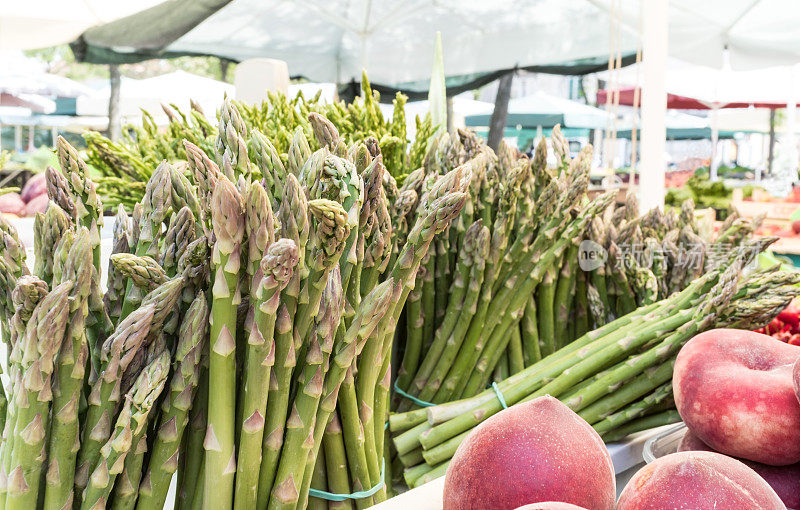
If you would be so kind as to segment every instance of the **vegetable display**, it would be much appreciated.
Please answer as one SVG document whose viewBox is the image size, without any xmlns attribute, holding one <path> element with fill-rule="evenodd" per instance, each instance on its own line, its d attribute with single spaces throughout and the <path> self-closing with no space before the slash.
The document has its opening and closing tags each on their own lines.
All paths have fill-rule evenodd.
<svg viewBox="0 0 800 510">
<path fill-rule="evenodd" d="M 0 505 L 4 508 L 163 508 L 174 473 L 178 482 L 176 508 L 300 508 L 327 504 L 324 493 L 347 494 L 376 488 L 356 504 L 363 507 L 387 498 L 383 457 L 392 346 L 396 327 L 418 269 L 434 238 L 459 217 L 481 158 L 465 153 L 461 139 L 436 134 L 430 153 L 453 151 L 461 156 L 441 161 L 419 192 L 399 187 L 384 165 L 384 152 L 370 126 L 385 126 L 370 95 L 358 106 L 333 108 L 344 131 L 316 112 L 293 118 L 292 131 L 273 117 L 276 104 L 289 104 L 279 95 L 268 105 L 243 112 L 230 100 L 223 105 L 213 144 L 180 143 L 187 162 L 173 165 L 163 160 L 151 169 L 140 199 L 129 214 L 120 206 L 114 225 L 113 252 L 107 266 L 107 291 L 101 290 L 100 228 L 104 211 L 96 184 L 89 179 L 86 164 L 63 138 L 57 142 L 60 168 L 46 171 L 49 206 L 35 218 L 34 275 L 29 273 L 15 228 L 4 221 L 0 230 L 0 318 L 9 353 L 10 378 L 1 449 Z M 171 126 L 176 132 L 210 127 L 197 113 Z M 400 175 L 412 160 L 392 154 L 394 143 L 387 131 L 382 142 Z M 260 125 L 282 130 L 274 143 L 255 128 Z M 402 111 L 391 126 L 405 134 Z M 326 464 L 340 467 L 324 476 Z M 311 487 L 324 496 L 308 498 Z M 168 141 L 153 133 L 152 143 Z"/>
<path fill-rule="evenodd" d="M 490 160 L 485 172 L 487 183 L 494 175 L 499 185 L 480 184 L 462 218 L 472 210 L 474 220 L 460 243 L 447 237 L 450 257 L 435 257 L 417 277 L 417 288 L 408 301 L 404 352 L 395 387 L 398 413 L 391 415 L 389 425 L 397 453 L 394 470 L 403 469 L 405 482 L 412 488 L 442 474 L 459 443 L 471 429 L 508 405 L 549 394 L 560 399 L 592 425 L 606 441 L 617 440 L 639 430 L 680 420 L 674 408 L 670 383 L 675 356 L 680 346 L 695 334 L 711 327 L 764 326 L 797 294 L 793 286 L 800 276 L 772 268 L 752 272 L 749 264 L 773 239 L 752 240 L 752 235 L 760 220 L 749 222 L 732 213 L 715 236 L 709 237 L 696 225 L 691 202 L 686 202 L 680 212 L 654 210 L 640 217 L 633 197 L 617 208 L 603 196 L 590 200 L 586 195 L 588 149 L 570 160 L 557 129 L 550 140 L 560 164 L 554 171 L 546 165 L 546 145 L 540 143 L 531 163 L 501 145 L 497 158 Z M 426 298 L 435 304 L 440 296 L 436 281 L 448 273 L 452 278 L 440 317 L 426 313 Z M 493 226 L 487 233 L 480 224 Z"/>
<path fill-rule="evenodd" d="M 792 286 L 800 280 L 797 274 L 766 270 L 743 276 L 742 269 L 761 248 L 749 243 L 731 255 L 731 260 L 711 270 L 672 296 L 640 308 L 584 335 L 551 355 L 473 397 L 392 416 L 390 422 L 400 462 L 407 458 L 406 481 L 413 486 L 420 477 L 446 464 L 470 430 L 508 405 L 545 395 L 557 397 L 589 423 L 608 441 L 635 430 L 643 422 L 649 427 L 678 420 L 676 412 L 670 411 L 671 379 L 676 355 L 682 344 L 702 330 L 712 327 L 746 327 L 764 324 L 785 307 L 796 293 Z"/>
<path fill-rule="evenodd" d="M 418 118 L 416 140 L 407 141 L 402 95 L 397 96 L 392 119 L 383 119 L 377 96 L 364 80 L 364 95 L 349 105 L 271 94 L 262 105 L 245 105 L 226 99 L 214 123 L 194 105 L 188 114 L 168 105 L 169 127 L 161 133 L 147 114 L 141 128 L 129 127 L 120 143 L 89 133 L 86 161 L 62 138 L 57 143 L 59 168 L 44 172 L 49 205 L 35 217 L 32 273 L 14 226 L 0 219 L 0 328 L 8 349 L 9 384 L 0 400 L 3 436 L 0 454 L 0 508 L 154 509 L 163 507 L 241 509 L 365 508 L 384 501 L 403 485 L 413 487 L 445 474 L 462 442 L 508 406 L 538 403 L 601 445 L 642 429 L 679 420 L 672 382 L 677 353 L 691 337 L 714 327 L 758 328 L 770 323 L 796 295 L 800 273 L 749 267 L 773 238 L 753 239 L 757 224 L 731 214 L 715 236 L 697 226 L 691 200 L 678 211 L 640 213 L 634 197 L 617 206 L 614 192 L 596 195 L 589 189 L 590 146 L 572 159 L 560 128 L 528 158 L 503 142 L 495 152 L 469 130 L 451 132 Z M 116 209 L 109 261 L 101 257 L 100 234 L 107 206 Z M 503 416 L 534 416 L 519 405 Z M 97 184 L 89 178 L 89 164 L 103 175 Z M 170 484 L 176 483 L 175 501 L 167 502 Z"/>
<path fill-rule="evenodd" d="M 297 144 L 297 137 L 303 137 L 309 150 L 314 151 L 322 147 L 308 118 L 310 113 L 320 114 L 332 123 L 346 145 L 374 137 L 389 175 L 401 181 L 403 176 L 420 166 L 427 149 L 427 142 L 436 130 L 429 118 L 416 119 L 416 135 L 414 143 L 409 143 L 406 135 L 405 96 L 398 93 L 394 101 L 394 115 L 385 120 L 378 106 L 380 95 L 372 91 L 367 76 L 362 77 L 364 95 L 348 105 L 342 102 L 327 103 L 317 95 L 308 99 L 299 93 L 294 99 L 271 91 L 264 103 L 249 105 L 232 101 L 239 114 L 235 123 L 225 122 L 219 125 L 209 120 L 199 105 L 192 101 L 190 111 L 181 111 L 176 105 L 161 105 L 170 122 L 165 132 L 159 129 L 151 114 L 142 112 L 142 126 L 126 125 L 121 140 L 115 142 L 94 131 L 84 132 L 87 149 L 87 162 L 102 176 L 98 180 L 98 191 L 107 207 L 116 208 L 119 203 L 130 209 L 144 196 L 146 183 L 157 166 L 164 160 L 181 166 L 191 158 L 183 140 L 201 149 L 204 153 L 213 155 L 218 148 L 218 140 L 228 135 L 218 136 L 218 130 L 237 129 L 244 125 L 259 134 L 243 141 L 253 162 L 271 168 L 273 155 L 286 167 L 289 163 L 290 147 Z M 265 186 L 280 194 L 283 184 L 266 175 Z M 259 168 L 253 168 L 255 175 L 261 174 Z"/>
</svg>

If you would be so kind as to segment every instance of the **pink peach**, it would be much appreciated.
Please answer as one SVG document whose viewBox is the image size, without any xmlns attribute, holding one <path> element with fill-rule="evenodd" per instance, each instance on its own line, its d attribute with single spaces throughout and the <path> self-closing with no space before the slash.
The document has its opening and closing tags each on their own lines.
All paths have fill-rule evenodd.
<svg viewBox="0 0 800 510">
<path fill-rule="evenodd" d="M 444 510 L 510 510 L 526 504 L 547 501 L 560 501 L 593 510 L 613 510 L 616 493 L 614 471 L 609 453 L 600 437 L 590 425 L 557 399 L 546 395 L 512 407 L 495 415 L 474 429 L 459 446 L 447 470 L 444 488 Z"/>
<path fill-rule="evenodd" d="M 673 384 L 676 406 L 685 423 L 701 440 L 720 453 L 772 465 L 786 465 L 800 462 L 800 406 L 792 385 L 792 366 L 800 356 L 800 347 L 789 345 L 762 334 L 747 331 L 722 329 L 708 331 L 694 337 L 680 351 L 674 369 Z"/>
<path fill-rule="evenodd" d="M 789 510 L 800 510 L 800 463 L 784 466 L 772 466 L 747 460 L 739 459 L 764 479 L 773 489 Z M 691 432 L 687 430 L 678 447 L 678 451 L 714 451 L 704 443 Z"/>
<path fill-rule="evenodd" d="M 751 469 L 733 458 L 713 452 L 691 451 L 677 453 L 661 457 L 638 471 L 623 490 L 617 505 L 617 510 L 670 510 L 682 508 L 696 510 L 741 509 L 756 510 L 784 510 L 784 505 L 773 489 Z"/>
</svg>

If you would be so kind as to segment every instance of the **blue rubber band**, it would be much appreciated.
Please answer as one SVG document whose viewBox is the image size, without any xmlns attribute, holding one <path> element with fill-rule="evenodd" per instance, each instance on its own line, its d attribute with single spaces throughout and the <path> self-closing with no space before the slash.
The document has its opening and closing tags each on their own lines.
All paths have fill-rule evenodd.
<svg viewBox="0 0 800 510">
<path fill-rule="evenodd" d="M 309 496 L 330 501 L 339 502 L 349 500 L 356 500 L 370 497 L 375 494 L 384 487 L 385 483 L 384 479 L 385 473 L 385 460 L 384 460 L 381 467 L 380 482 L 373 487 L 366 491 L 359 491 L 348 494 L 340 494 L 332 493 L 312 488 L 309 491 Z"/>
<path fill-rule="evenodd" d="M 505 400 L 503 395 L 499 387 L 496 382 L 492 382 L 491 387 L 494 391 L 497 398 L 504 409 L 508 409 L 508 407 Z"/>
<path fill-rule="evenodd" d="M 436 404 L 419 399 L 407 393 L 401 389 L 397 386 L 397 382 L 396 380 L 393 387 L 395 392 L 396 393 L 410 400 L 414 403 L 422 407 L 431 407 L 436 405 Z"/>
</svg>

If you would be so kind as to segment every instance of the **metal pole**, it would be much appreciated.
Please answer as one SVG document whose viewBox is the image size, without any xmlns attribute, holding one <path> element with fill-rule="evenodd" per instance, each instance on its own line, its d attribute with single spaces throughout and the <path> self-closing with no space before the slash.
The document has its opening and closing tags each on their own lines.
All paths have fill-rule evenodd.
<svg viewBox="0 0 800 510">
<path fill-rule="evenodd" d="M 513 77 L 513 71 L 501 77 L 498 83 L 498 89 L 493 112 L 490 119 L 488 138 L 488 144 L 493 150 L 497 150 L 504 134 L 508 111 L 508 104 L 509 102 Z"/>
<path fill-rule="evenodd" d="M 643 31 L 642 35 L 643 65 L 643 81 L 646 85 L 642 91 L 642 101 L 640 193 L 640 207 L 643 212 L 656 207 L 663 207 L 665 192 L 665 165 L 664 156 L 666 129 L 665 124 L 667 97 L 665 85 L 665 75 L 668 47 L 668 0 L 649 0 L 642 3 Z"/>
</svg>

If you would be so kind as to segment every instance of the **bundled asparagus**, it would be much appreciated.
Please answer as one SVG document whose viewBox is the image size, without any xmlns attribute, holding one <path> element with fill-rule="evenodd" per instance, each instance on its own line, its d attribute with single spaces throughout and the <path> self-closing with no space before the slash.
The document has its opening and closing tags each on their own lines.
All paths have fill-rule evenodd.
<svg viewBox="0 0 800 510">
<path fill-rule="evenodd" d="M 405 96 L 398 93 L 394 101 L 395 109 L 391 119 L 385 119 L 378 106 L 380 95 L 371 89 L 366 75 L 362 79 L 363 96 L 350 103 L 325 103 L 320 97 L 306 98 L 301 94 L 291 99 L 281 94 L 270 93 L 266 101 L 258 105 L 235 104 L 238 111 L 236 123 L 224 122 L 223 132 L 240 122 L 258 134 L 244 140 L 250 147 L 249 157 L 258 165 L 252 169 L 257 177 L 262 177 L 268 194 L 280 196 L 283 188 L 282 173 L 289 164 L 289 149 L 299 136 L 304 138 L 307 151 L 313 151 L 322 147 L 308 118 L 310 113 L 320 114 L 335 126 L 344 144 L 349 146 L 372 136 L 390 174 L 397 179 L 420 166 L 428 141 L 434 132 L 430 118 L 416 119 L 416 139 L 410 146 L 406 137 Z M 184 145 L 184 139 L 207 154 L 214 154 L 218 146 L 218 126 L 207 118 L 199 105 L 192 101 L 190 111 L 184 112 L 174 105 L 161 105 L 169 120 L 166 133 L 159 130 L 152 116 L 144 111 L 141 126 L 129 125 L 123 131 L 122 140 L 114 142 L 96 132 L 85 132 L 88 162 L 103 175 L 99 180 L 99 192 L 107 206 L 115 207 L 121 204 L 130 210 L 144 196 L 146 183 L 157 166 L 164 160 L 181 165 L 192 158 Z M 269 170 L 262 174 L 262 167 Z M 299 168 L 289 169 L 296 172 Z"/>
<path fill-rule="evenodd" d="M 509 405 L 548 394 L 561 399 L 607 438 L 616 438 L 637 428 L 634 424 L 637 418 L 651 426 L 658 425 L 657 419 L 674 419 L 674 413 L 664 413 L 669 404 L 672 366 L 680 346 L 698 332 L 711 327 L 732 327 L 749 328 L 766 323 L 794 297 L 800 275 L 769 269 L 743 276 L 743 269 L 771 240 L 749 243 L 734 252 L 733 258 L 711 269 L 680 292 L 640 308 L 584 335 L 570 344 L 499 383 L 496 391 L 489 389 L 469 398 L 421 410 L 391 416 L 390 422 L 398 454 L 411 466 L 405 470 L 406 482 L 414 486 L 442 472 L 460 442 L 472 428 L 504 408 L 498 395 Z"/>
<path fill-rule="evenodd" d="M 459 132 L 460 142 L 440 145 L 433 157 L 427 158 L 419 176 L 412 173 L 405 184 L 421 189 L 428 174 L 434 173 L 446 161 L 479 153 L 483 168 L 473 177 L 471 201 L 450 231 L 436 240 L 441 249 L 435 257 L 429 256 L 424 275 L 418 275 L 418 286 L 409 304 L 405 348 L 397 382 L 398 388 L 411 397 L 399 402 L 399 410 L 408 410 L 415 401 L 442 403 L 481 392 L 494 373 L 514 373 L 554 350 L 556 314 L 568 314 L 563 305 L 573 294 L 571 282 L 579 243 L 588 225 L 611 203 L 609 194 L 591 201 L 586 198 L 590 153 L 584 153 L 571 162 L 562 151 L 557 173 L 547 168 L 544 145 L 540 143 L 533 163 L 503 143 L 496 155 L 467 132 Z M 554 144 L 558 147 L 559 133 L 554 131 Z M 557 281 L 557 275 L 564 273 L 563 281 Z"/>
<path fill-rule="evenodd" d="M 24 253 L 11 225 L 3 225 L 0 247 L 0 312 L 11 354 L 12 383 L 0 457 L 2 498 L 12 508 L 163 508 L 174 473 L 178 475 L 177 505 L 182 508 L 306 508 L 311 488 L 344 495 L 375 487 L 358 507 L 386 498 L 382 465 L 394 333 L 423 257 L 464 208 L 478 161 L 462 156 L 439 166 L 416 196 L 392 203 L 401 193 L 384 165 L 389 161 L 401 175 L 413 160 L 406 153 L 403 114 L 388 124 L 379 115 L 376 99 L 369 90 L 367 98 L 332 121 L 314 112 L 270 128 L 290 133 L 290 140 L 272 139 L 252 128 L 286 99 L 275 95 L 272 106 L 242 112 L 229 100 L 223 105 L 217 129 L 209 127 L 199 112 L 186 119 L 172 110 L 171 133 L 164 138 L 148 127 L 135 151 L 117 156 L 119 165 L 137 163 L 119 171 L 149 177 L 130 216 L 121 208 L 115 220 L 113 250 L 108 267 L 108 292 L 100 291 L 99 230 L 103 209 L 84 162 L 66 141 L 58 140 L 60 170 L 48 169 L 49 210 L 36 219 L 36 277 L 26 275 Z M 351 441 L 354 429 L 365 431 L 360 450 L 338 449 L 327 433 L 343 422 L 341 440 Z M 338 462 L 359 476 L 344 471 L 329 480 L 314 469 L 328 462 Z M 159 157 L 185 155 L 189 164 L 173 166 Z M 340 407 L 341 388 L 349 390 Z M 336 125 L 350 126 L 341 135 Z"/>
</svg>

